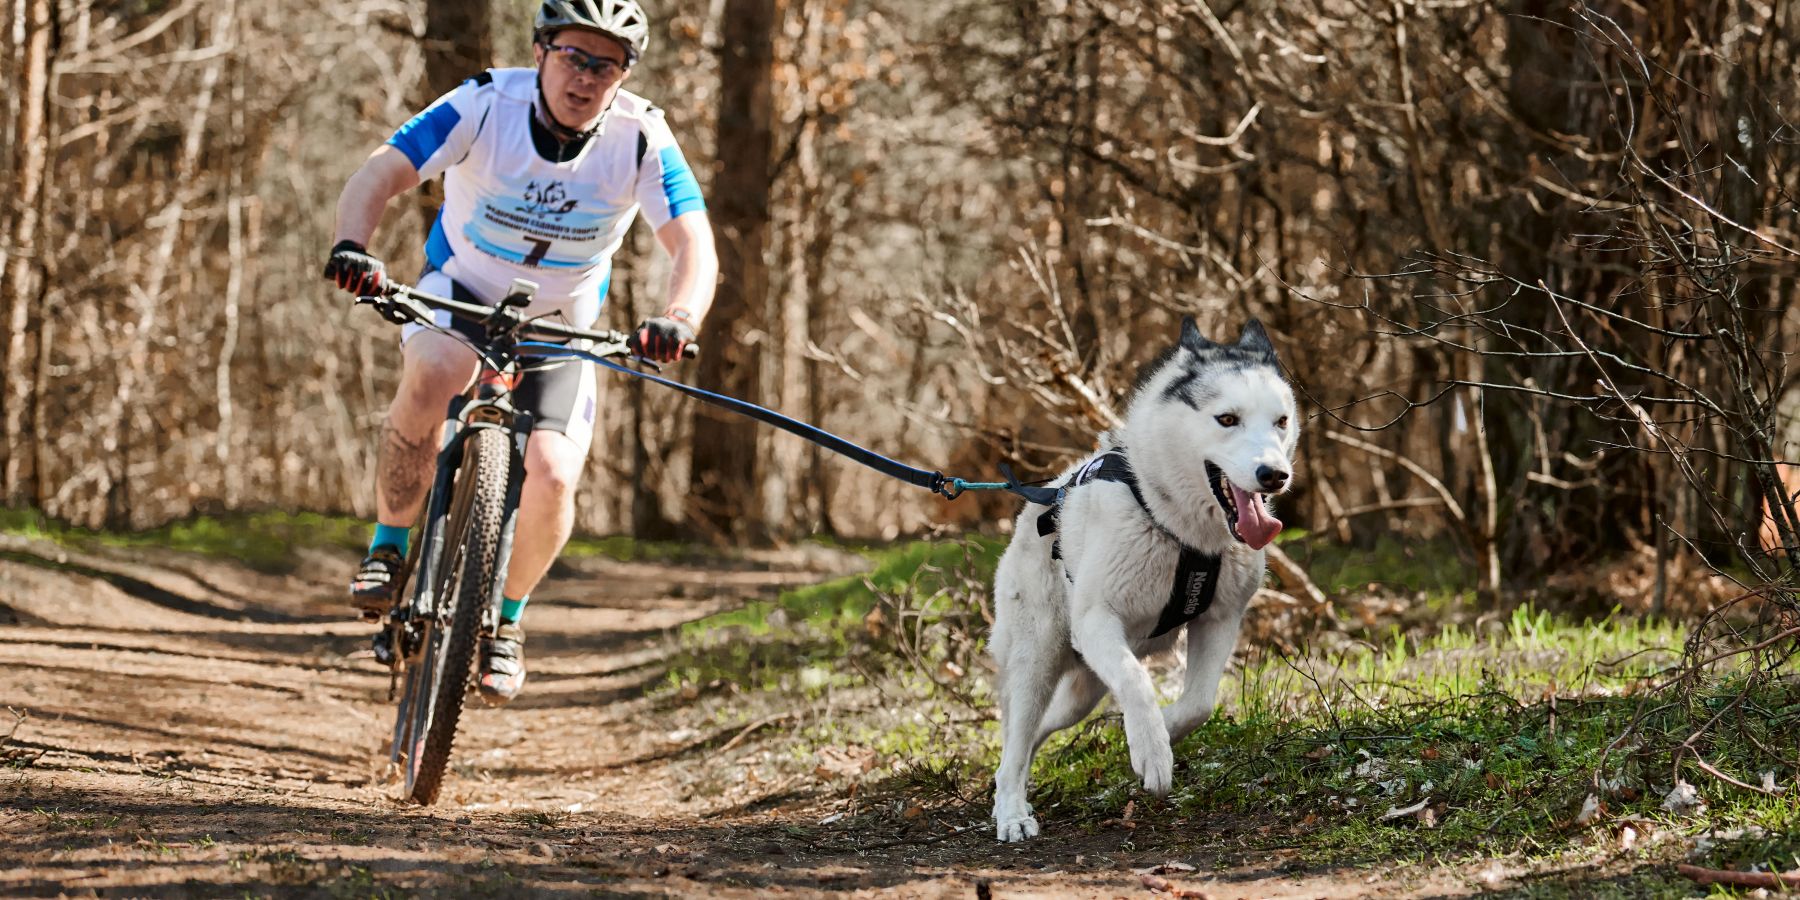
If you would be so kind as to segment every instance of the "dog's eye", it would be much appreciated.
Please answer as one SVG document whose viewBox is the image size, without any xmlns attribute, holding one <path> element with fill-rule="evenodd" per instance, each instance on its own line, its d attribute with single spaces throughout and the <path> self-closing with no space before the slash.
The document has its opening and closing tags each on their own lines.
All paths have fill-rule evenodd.
<svg viewBox="0 0 1800 900">
<path fill-rule="evenodd" d="M 1239 423 L 1239 418 L 1234 414 L 1223 414 L 1215 417 L 1217 422 L 1222 426 L 1227 428 L 1236 427 Z"/>
<path fill-rule="evenodd" d="M 1285 430 L 1288 426 L 1289 422 L 1289 417 L 1283 416 L 1277 420 L 1276 425 L 1279 429 Z"/>
</svg>

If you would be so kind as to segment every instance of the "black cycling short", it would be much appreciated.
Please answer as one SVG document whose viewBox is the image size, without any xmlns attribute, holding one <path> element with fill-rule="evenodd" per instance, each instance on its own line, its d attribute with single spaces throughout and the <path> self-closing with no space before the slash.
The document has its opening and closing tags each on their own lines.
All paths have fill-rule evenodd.
<svg viewBox="0 0 1800 900">
<path fill-rule="evenodd" d="M 528 361 L 524 363 L 525 372 L 512 397 L 515 409 L 533 413 L 534 428 L 562 433 L 585 445 L 590 439 L 596 415 L 596 400 L 593 363 L 578 358 L 553 361 Z M 448 316 L 450 330 L 479 343 L 485 338 L 485 329 L 480 323 L 440 313 L 439 323 Z M 490 305 L 458 283 L 452 282 L 454 300 L 467 303 Z"/>
</svg>

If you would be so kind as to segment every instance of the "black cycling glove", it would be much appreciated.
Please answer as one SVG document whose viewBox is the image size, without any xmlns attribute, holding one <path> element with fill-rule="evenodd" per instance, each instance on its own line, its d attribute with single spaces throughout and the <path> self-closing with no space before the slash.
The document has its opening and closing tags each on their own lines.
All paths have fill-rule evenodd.
<svg viewBox="0 0 1800 900">
<path fill-rule="evenodd" d="M 347 239 L 339 242 L 332 248 L 329 260 L 323 272 L 325 278 L 332 281 L 342 290 L 362 297 L 378 294 L 387 284 L 384 264 L 378 259 L 367 253 L 366 248 L 357 242 Z"/>
<path fill-rule="evenodd" d="M 628 345 L 633 352 L 641 356 L 660 363 L 672 362 L 680 359 L 686 345 L 694 341 L 696 334 L 687 322 L 668 316 L 660 316 L 649 319 L 638 325 L 629 338 Z"/>
</svg>

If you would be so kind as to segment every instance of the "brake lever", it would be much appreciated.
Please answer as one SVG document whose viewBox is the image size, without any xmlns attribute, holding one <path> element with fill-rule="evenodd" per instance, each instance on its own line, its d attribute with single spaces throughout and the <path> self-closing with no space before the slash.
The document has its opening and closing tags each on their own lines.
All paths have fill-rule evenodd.
<svg viewBox="0 0 1800 900">
<path fill-rule="evenodd" d="M 428 310 L 410 298 L 397 294 L 390 294 L 383 296 L 358 296 L 355 301 L 357 305 L 371 305 L 388 322 L 398 325 L 405 325 L 418 321 L 428 321 L 432 318 Z"/>
<path fill-rule="evenodd" d="M 399 325 L 406 325 L 410 320 L 394 304 L 391 297 L 377 296 L 356 296 L 355 305 L 371 305 L 388 322 Z"/>
</svg>

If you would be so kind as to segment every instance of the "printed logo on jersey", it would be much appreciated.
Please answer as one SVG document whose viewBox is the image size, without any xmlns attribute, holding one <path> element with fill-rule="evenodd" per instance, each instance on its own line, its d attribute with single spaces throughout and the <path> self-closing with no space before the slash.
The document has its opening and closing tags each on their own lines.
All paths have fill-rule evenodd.
<svg viewBox="0 0 1800 900">
<path fill-rule="evenodd" d="M 615 239 L 614 228 L 620 217 L 631 213 L 632 207 L 596 209 L 597 199 L 584 192 L 572 197 L 569 185 L 560 179 L 508 179 L 500 192 L 482 199 L 464 230 L 465 237 L 483 252 L 508 261 L 536 267 L 573 269 L 599 265 L 609 244 Z"/>
<path fill-rule="evenodd" d="M 543 183 L 534 180 L 527 184 L 523 197 L 527 203 L 524 211 L 531 214 L 540 214 L 552 216 L 559 216 L 569 213 L 577 207 L 579 201 L 567 198 L 567 192 L 561 180 L 554 180 Z"/>
</svg>

